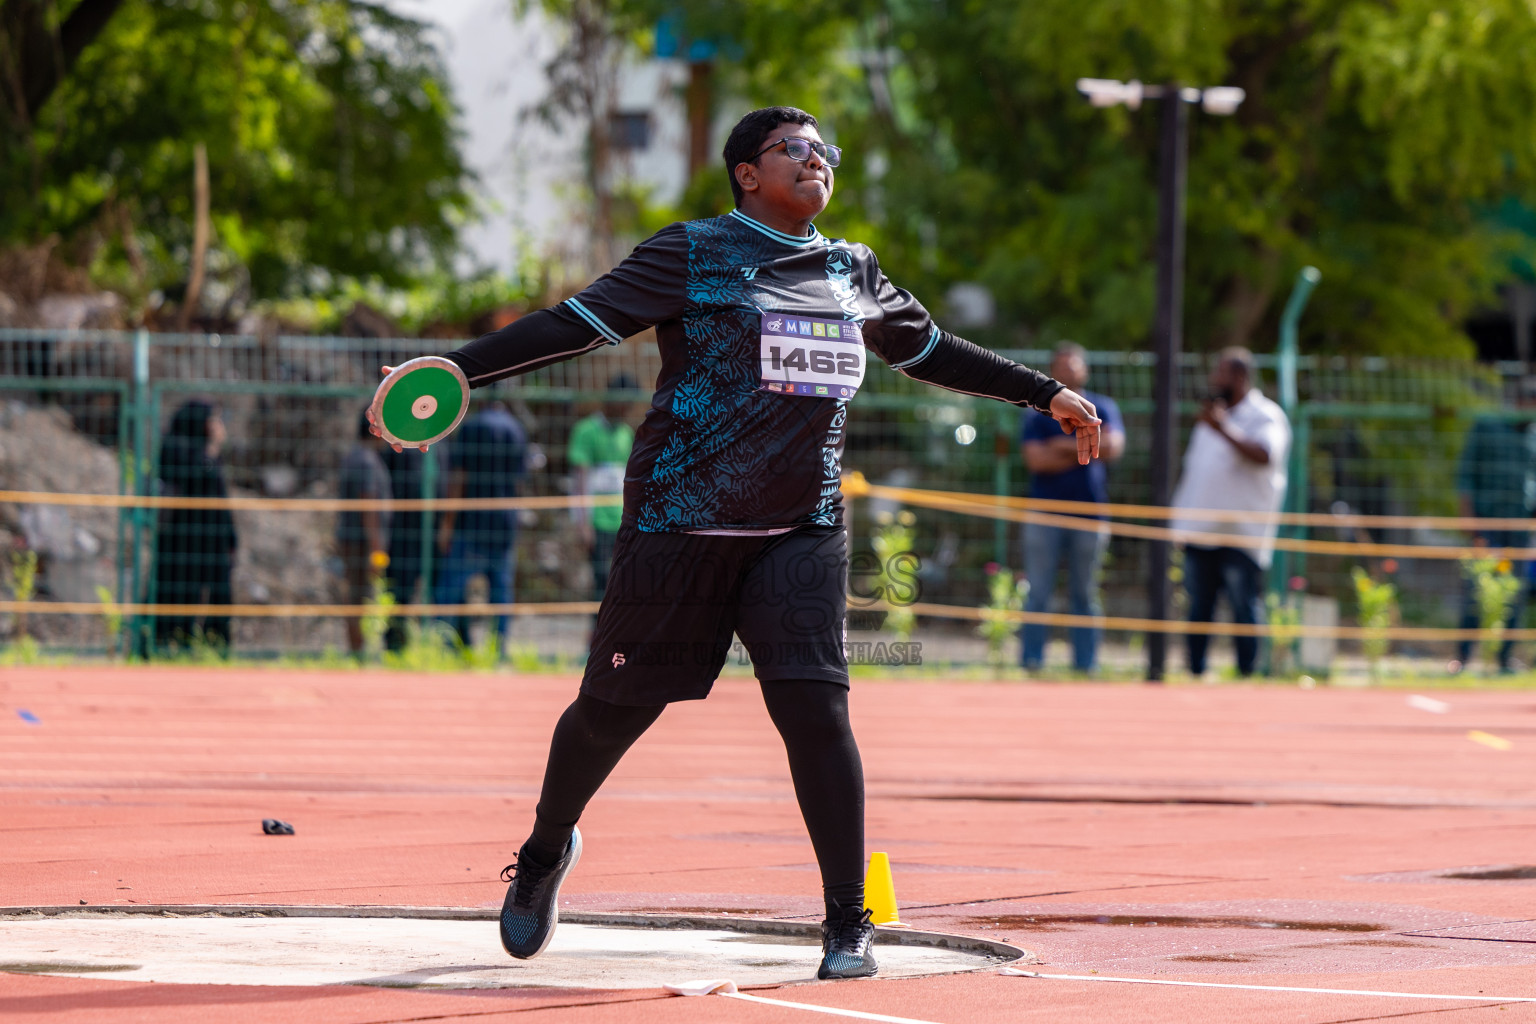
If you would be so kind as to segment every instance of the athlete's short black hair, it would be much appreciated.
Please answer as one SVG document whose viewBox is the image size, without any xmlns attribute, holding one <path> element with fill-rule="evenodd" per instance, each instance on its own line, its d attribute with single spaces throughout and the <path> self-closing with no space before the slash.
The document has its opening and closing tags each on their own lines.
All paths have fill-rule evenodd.
<svg viewBox="0 0 1536 1024">
<path fill-rule="evenodd" d="M 816 118 L 804 110 L 787 106 L 772 106 L 751 111 L 739 120 L 732 130 L 725 144 L 723 155 L 735 204 L 739 206 L 743 198 L 743 193 L 734 173 L 735 166 L 749 160 L 768 141 L 768 137 L 779 125 L 788 123 L 820 129 Z"/>
</svg>

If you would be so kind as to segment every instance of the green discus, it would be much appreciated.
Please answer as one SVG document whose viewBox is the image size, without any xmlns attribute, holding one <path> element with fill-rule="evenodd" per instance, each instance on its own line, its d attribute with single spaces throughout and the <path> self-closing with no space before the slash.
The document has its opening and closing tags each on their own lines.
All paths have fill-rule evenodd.
<svg viewBox="0 0 1536 1024">
<path fill-rule="evenodd" d="M 458 426 L 468 408 L 469 390 L 466 376 L 454 362 L 440 356 L 426 356 L 412 359 L 396 367 L 381 383 L 372 404 L 374 418 L 384 439 L 390 443 L 410 447 L 418 447 L 438 442 Z"/>
</svg>

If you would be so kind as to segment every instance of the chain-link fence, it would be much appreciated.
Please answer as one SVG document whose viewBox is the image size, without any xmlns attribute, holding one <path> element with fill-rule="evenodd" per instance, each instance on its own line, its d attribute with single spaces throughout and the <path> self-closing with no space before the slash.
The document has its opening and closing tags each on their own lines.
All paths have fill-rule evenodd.
<svg viewBox="0 0 1536 1024">
<path fill-rule="evenodd" d="M 472 425 L 428 456 L 397 457 L 359 436 L 358 419 L 385 365 L 455 346 L 446 341 L 0 331 L 0 490 L 64 494 L 261 498 L 288 503 L 172 509 L 0 500 L 0 544 L 37 555 L 35 576 L 20 553 L 4 573 L 6 597 L 46 602 L 129 602 L 283 607 L 352 604 L 377 597 L 376 576 L 398 604 L 478 601 L 550 604 L 592 600 L 613 521 L 603 508 L 406 508 L 408 499 L 555 497 L 611 491 L 628 440 L 615 423 L 639 424 L 660 364 L 654 341 L 641 337 L 476 393 Z M 1455 515 L 1463 449 L 1476 421 L 1496 436 L 1475 467 L 1528 516 L 1533 482 L 1518 368 L 1311 356 L 1300 361 L 1288 511 Z M 852 410 L 844 467 L 875 483 L 986 494 L 1025 495 L 1019 409 L 926 387 L 874 363 Z M 82 650 L 145 650 L 198 633 L 251 653 L 311 652 L 348 645 L 347 619 L 333 615 L 158 616 L 121 625 L 109 615 L 57 615 L 34 606 L 0 619 L 0 637 L 24 630 L 52 646 Z M 913 529 L 924 603 L 977 607 L 988 599 L 987 563 L 1021 566 L 1017 524 L 918 508 Z M 1127 451 L 1108 473 L 1112 502 L 1147 502 L 1153 358 L 1141 352 L 1090 353 L 1090 389 L 1116 398 L 1126 421 Z M 1455 560 L 1399 559 L 1402 623 L 1453 626 L 1460 615 L 1460 568 Z M 1306 591 L 1340 598 L 1346 617 L 1354 613 L 1350 569 L 1379 562 L 1344 554 L 1277 556 L 1275 582 L 1303 576 Z M 1145 611 L 1144 541 L 1116 536 L 1103 574 L 1107 611 L 1132 617 Z M 587 619 L 579 614 L 556 622 L 517 618 L 513 633 L 540 647 L 582 651 Z M 1416 527 L 1390 531 L 1287 526 L 1288 535 L 1433 543 L 1448 536 Z M 1186 356 L 1180 374 L 1185 437 L 1206 390 L 1204 357 Z M 870 499 L 849 510 L 855 550 L 867 546 L 892 505 Z M 324 506 L 324 499 L 392 496 L 398 507 L 377 514 Z M 1049 351 L 1013 351 L 1011 357 L 1044 367 Z M 1274 394 L 1273 366 L 1260 356 L 1264 390 Z"/>
</svg>

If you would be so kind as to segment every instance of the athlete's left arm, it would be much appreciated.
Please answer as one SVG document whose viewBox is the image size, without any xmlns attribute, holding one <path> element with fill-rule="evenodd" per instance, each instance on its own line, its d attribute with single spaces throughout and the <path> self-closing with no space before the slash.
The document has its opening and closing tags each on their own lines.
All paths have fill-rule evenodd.
<svg viewBox="0 0 1536 1024">
<path fill-rule="evenodd" d="M 873 292 L 882 314 L 880 321 L 869 320 L 864 327 L 866 345 L 896 370 L 914 379 L 961 393 L 993 398 L 1016 405 L 1029 405 L 1055 418 L 1065 432 L 1076 430 L 1079 462 L 1085 464 L 1099 453 L 1100 421 L 1093 404 L 1052 378 L 939 328 L 921 304 L 908 292 L 893 285 L 874 264 Z"/>
</svg>

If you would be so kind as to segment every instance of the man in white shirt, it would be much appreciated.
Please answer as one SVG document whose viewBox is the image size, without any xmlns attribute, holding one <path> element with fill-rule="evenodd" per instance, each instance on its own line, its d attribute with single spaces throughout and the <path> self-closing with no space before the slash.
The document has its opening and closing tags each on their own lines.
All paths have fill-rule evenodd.
<svg viewBox="0 0 1536 1024">
<path fill-rule="evenodd" d="M 1256 373 L 1252 353 L 1243 348 L 1223 349 L 1209 377 L 1211 393 L 1192 432 L 1173 501 L 1176 509 L 1221 509 L 1250 514 L 1236 521 L 1220 521 L 1191 516 L 1176 518 L 1171 525 L 1185 544 L 1185 580 L 1191 622 L 1212 622 L 1218 596 L 1225 590 L 1236 623 L 1263 623 L 1263 576 L 1270 564 L 1287 482 L 1287 462 L 1291 441 L 1290 425 L 1282 409 L 1255 386 Z M 1192 633 L 1187 636 L 1189 671 L 1197 677 L 1205 672 L 1209 635 Z M 1254 671 L 1259 643 L 1255 637 L 1235 637 L 1238 673 L 1246 677 Z"/>
</svg>

